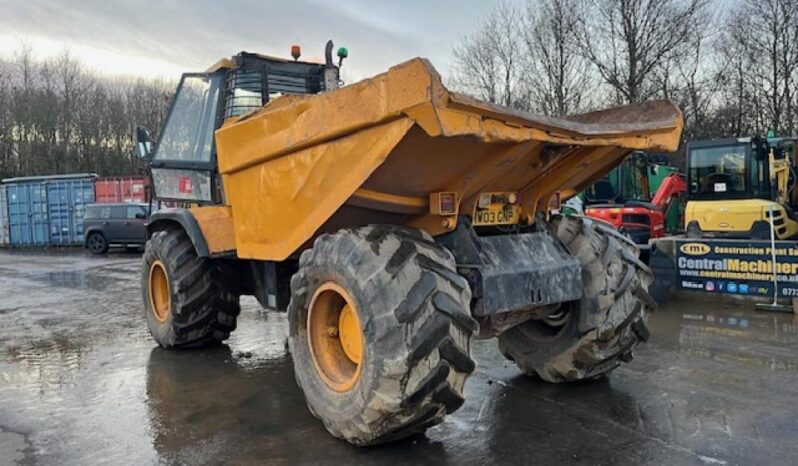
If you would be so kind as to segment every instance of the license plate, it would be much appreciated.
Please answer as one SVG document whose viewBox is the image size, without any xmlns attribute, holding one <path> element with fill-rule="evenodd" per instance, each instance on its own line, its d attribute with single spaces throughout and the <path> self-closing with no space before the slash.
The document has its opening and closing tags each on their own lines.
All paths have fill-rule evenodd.
<svg viewBox="0 0 798 466">
<path fill-rule="evenodd" d="M 520 209 L 517 203 L 517 195 L 513 193 L 499 192 L 501 193 L 482 193 L 475 204 L 472 222 L 473 226 L 509 225 L 513 225 L 519 223 L 520 217 Z"/>
</svg>

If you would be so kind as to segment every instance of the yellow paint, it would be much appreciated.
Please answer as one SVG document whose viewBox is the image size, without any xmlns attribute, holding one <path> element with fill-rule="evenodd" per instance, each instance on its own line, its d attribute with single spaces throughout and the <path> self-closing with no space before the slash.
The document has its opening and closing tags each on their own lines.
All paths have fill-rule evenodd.
<svg viewBox="0 0 798 466">
<path fill-rule="evenodd" d="M 221 69 L 231 69 L 235 68 L 233 61 L 227 58 L 222 58 L 212 65 L 207 69 L 206 68 L 206 73 L 213 73 Z"/>
<path fill-rule="evenodd" d="M 231 208 L 227 206 L 209 206 L 207 207 L 194 207 L 189 210 L 196 220 L 205 239 L 210 253 L 214 254 L 232 251 L 236 250 L 235 234 L 234 225 Z"/>
<path fill-rule="evenodd" d="M 392 223 L 420 227 L 434 235 L 450 230 L 457 223 L 429 213 L 429 194 L 437 192 L 457 192 L 459 212 L 470 212 L 478 195 L 484 192 L 517 192 L 524 217 L 546 209 L 554 193 L 578 192 L 613 168 L 632 150 L 676 151 L 683 124 L 681 112 L 669 101 L 650 102 L 562 119 L 537 116 L 492 105 L 446 90 L 436 70 L 424 59 L 413 59 L 371 79 L 315 96 L 286 96 L 275 99 L 260 110 L 228 121 L 216 133 L 217 156 L 227 202 L 231 207 L 238 257 L 282 261 L 306 247 L 315 235 L 342 227 L 375 223 Z"/>
<path fill-rule="evenodd" d="M 151 311 L 158 322 L 162 323 L 166 322 L 171 311 L 171 293 L 169 280 L 166 267 L 160 260 L 156 260 L 151 265 L 148 275 L 148 292 Z"/>
<path fill-rule="evenodd" d="M 341 207 L 368 178 L 410 127 L 411 121 L 402 118 L 379 126 L 362 130 L 321 145 L 307 147 L 288 156 L 275 158 L 239 171 L 222 174 L 228 201 L 232 207 L 238 256 L 244 258 L 282 260 L 288 257 L 313 236 L 317 229 Z"/>
<path fill-rule="evenodd" d="M 744 233 L 750 231 L 756 221 L 770 222 L 767 213 L 771 207 L 774 211 L 774 221 L 781 219 L 785 222 L 782 226 L 776 225 L 776 238 L 781 239 L 790 238 L 798 234 L 798 223 L 788 218 L 783 206 L 772 201 L 760 199 L 688 201 L 685 213 L 685 226 L 692 221 L 697 222 L 702 231 L 725 233 Z"/>
<path fill-rule="evenodd" d="M 339 392 L 351 391 L 359 380 L 364 356 L 363 334 L 360 325 L 358 310 L 350 294 L 341 286 L 333 282 L 325 282 L 315 291 L 308 308 L 307 327 L 308 343 L 314 366 L 321 380 L 330 388 Z"/>
<path fill-rule="evenodd" d="M 362 341 L 363 339 L 359 321 L 357 314 L 349 304 L 346 304 L 340 314 L 339 319 L 339 327 L 338 334 L 341 345 L 348 359 L 352 362 L 359 365 L 362 361 Z"/>
<path fill-rule="evenodd" d="M 349 200 L 350 205 L 389 212 L 419 214 L 425 212 L 428 208 L 429 204 L 428 199 L 390 194 L 359 188 Z"/>
<path fill-rule="evenodd" d="M 772 185 L 776 190 L 774 198 L 777 203 L 788 203 L 791 199 L 789 189 L 789 180 L 792 166 L 792 162 L 788 155 L 781 159 L 776 159 L 772 147 L 768 156 L 770 167 L 770 174 Z"/>
</svg>

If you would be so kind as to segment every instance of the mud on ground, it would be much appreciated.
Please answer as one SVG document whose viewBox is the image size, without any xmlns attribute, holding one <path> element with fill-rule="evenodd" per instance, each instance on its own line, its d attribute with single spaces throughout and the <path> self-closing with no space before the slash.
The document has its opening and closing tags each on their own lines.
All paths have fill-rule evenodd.
<svg viewBox="0 0 798 466">
<path fill-rule="evenodd" d="M 682 301 L 670 302 L 650 318 L 651 341 L 637 352 L 635 360 L 600 381 L 571 385 L 550 385 L 523 376 L 498 353 L 494 339 L 474 344 L 478 372 L 467 382 L 465 406 L 424 435 L 389 445 L 359 450 L 329 436 L 308 411 L 295 384 L 290 361 L 285 352 L 286 321 L 283 314 L 266 314 L 253 299 L 244 299 L 239 326 L 226 347 L 208 351 L 168 352 L 155 348 L 141 316 L 140 257 L 136 253 L 93 257 L 78 251 L 40 253 L 5 251 L 0 253 L 0 464 L 143 464 L 166 463 L 217 464 L 224 461 L 239 464 L 490 464 L 794 464 L 798 451 L 798 322 L 792 315 L 760 313 L 738 306 Z"/>
</svg>

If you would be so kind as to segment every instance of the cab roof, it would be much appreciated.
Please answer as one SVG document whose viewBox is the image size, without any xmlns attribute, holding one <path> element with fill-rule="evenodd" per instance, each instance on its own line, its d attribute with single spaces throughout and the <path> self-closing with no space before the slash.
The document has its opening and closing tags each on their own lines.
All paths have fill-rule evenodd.
<svg viewBox="0 0 798 466">
<path fill-rule="evenodd" d="M 323 64 L 321 63 L 302 61 L 256 53 L 253 53 L 242 51 L 230 58 L 222 58 L 209 67 L 205 72 L 208 73 L 212 73 L 222 69 L 226 69 L 231 70 L 237 68 L 235 62 L 235 58 L 247 55 L 256 57 L 268 61 L 282 63 L 296 63 L 310 65 L 323 66 Z"/>
</svg>

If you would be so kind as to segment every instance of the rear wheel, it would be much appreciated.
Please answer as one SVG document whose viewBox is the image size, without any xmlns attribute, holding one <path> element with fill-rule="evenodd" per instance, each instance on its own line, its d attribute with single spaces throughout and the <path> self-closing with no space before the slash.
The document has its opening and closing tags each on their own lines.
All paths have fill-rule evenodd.
<svg viewBox="0 0 798 466">
<path fill-rule="evenodd" d="M 584 294 L 581 300 L 564 304 L 546 319 L 528 321 L 499 335 L 499 346 L 504 355 L 514 361 L 523 372 L 537 375 L 548 382 L 563 382 L 593 378 L 610 372 L 622 362 L 631 360 L 633 350 L 639 342 L 647 340 L 649 335 L 645 322 L 647 313 L 657 307 L 647 290 L 652 278 L 650 270 L 639 260 L 636 244 L 610 227 L 583 217 L 558 217 L 553 220 L 553 228 L 560 240 L 581 263 Z"/>
<path fill-rule="evenodd" d="M 298 271 L 291 280 L 292 297 L 289 307 L 289 342 L 297 381 L 304 393 L 309 409 L 333 435 L 357 445 L 375 444 L 402 438 L 437 424 L 462 405 L 464 382 L 476 367 L 470 355 L 470 341 L 478 326 L 469 314 L 470 290 L 466 281 L 456 273 L 453 256 L 421 231 L 391 226 L 372 226 L 320 236 L 312 248 L 302 254 Z"/>
<path fill-rule="evenodd" d="M 87 246 L 90 251 L 94 254 L 104 254 L 108 252 L 109 246 L 103 234 L 98 232 L 93 232 L 88 236 L 87 241 Z"/>
<path fill-rule="evenodd" d="M 146 245 L 143 259 L 142 282 L 145 316 L 150 332 L 159 345 L 165 348 L 194 347 L 217 343 L 227 339 L 236 326 L 236 320 L 240 311 L 238 295 L 235 291 L 236 280 L 234 271 L 211 259 L 198 257 L 190 240 L 182 229 L 170 228 L 155 233 Z"/>
</svg>

